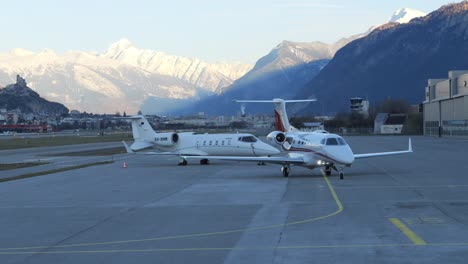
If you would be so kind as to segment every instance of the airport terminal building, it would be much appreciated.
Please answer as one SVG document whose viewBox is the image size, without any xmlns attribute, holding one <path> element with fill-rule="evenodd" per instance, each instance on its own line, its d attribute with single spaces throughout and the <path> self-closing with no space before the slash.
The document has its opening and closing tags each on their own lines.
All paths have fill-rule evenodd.
<svg viewBox="0 0 468 264">
<path fill-rule="evenodd" d="M 429 79 L 426 87 L 425 100 L 423 103 L 424 125 L 424 134 L 436 136 L 468 136 L 468 70 L 464 71 L 449 71 L 448 75 L 449 79 Z"/>
</svg>

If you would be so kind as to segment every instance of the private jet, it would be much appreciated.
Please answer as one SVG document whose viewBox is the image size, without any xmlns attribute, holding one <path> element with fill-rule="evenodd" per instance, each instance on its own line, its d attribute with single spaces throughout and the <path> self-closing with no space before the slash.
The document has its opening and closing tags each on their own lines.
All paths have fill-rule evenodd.
<svg viewBox="0 0 468 264">
<path fill-rule="evenodd" d="M 205 165 L 209 163 L 209 156 L 221 155 L 228 156 L 244 156 L 259 157 L 272 155 L 280 153 L 278 149 L 270 145 L 263 142 L 251 134 L 242 133 L 228 134 L 199 134 L 192 132 L 184 132 L 180 133 L 172 132 L 167 132 L 159 133 L 155 132 L 145 117 L 140 115 L 124 118 L 131 120 L 132 131 L 134 142 L 130 147 L 123 141 L 127 153 L 149 155 L 173 155 L 182 157 L 178 165 L 188 165 L 186 156 L 205 156 L 200 159 L 200 164 Z M 153 147 L 157 151 L 139 152 L 135 151 Z"/>
<path fill-rule="evenodd" d="M 281 172 L 284 177 L 288 177 L 291 171 L 291 166 L 295 165 L 305 167 L 310 169 L 323 168 L 326 175 L 331 175 L 332 169 L 339 172 L 340 179 L 344 178 L 343 167 L 350 167 L 356 159 L 411 153 L 412 149 L 411 139 L 409 139 L 407 150 L 399 151 L 359 154 L 354 154 L 350 147 L 342 137 L 336 134 L 329 133 L 324 130 L 320 130 L 312 132 L 302 132 L 290 125 L 286 110 L 286 103 L 307 102 L 312 102 L 316 99 L 294 100 L 272 99 L 274 100 L 235 100 L 235 102 L 244 103 L 273 103 L 275 106 L 275 126 L 276 130 L 268 134 L 267 139 L 283 149 L 287 156 L 265 157 L 206 156 L 192 157 L 184 157 L 189 159 L 196 158 L 218 160 L 243 161 L 251 161 L 280 164 L 282 165 Z"/>
</svg>

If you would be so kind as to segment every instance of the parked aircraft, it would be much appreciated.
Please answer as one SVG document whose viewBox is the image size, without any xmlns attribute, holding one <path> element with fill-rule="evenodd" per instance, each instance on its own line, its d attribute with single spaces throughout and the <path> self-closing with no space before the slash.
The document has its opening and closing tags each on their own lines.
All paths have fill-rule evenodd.
<svg viewBox="0 0 468 264">
<path fill-rule="evenodd" d="M 151 155 L 174 155 L 181 156 L 181 160 L 178 165 L 187 165 L 187 160 L 184 156 L 206 156 L 200 159 L 200 164 L 208 164 L 210 155 L 257 156 L 264 156 L 277 154 L 281 152 L 274 147 L 261 141 L 251 134 L 242 133 L 220 134 L 199 134 L 192 132 L 184 132 L 180 133 L 172 132 L 158 133 L 154 131 L 149 123 L 144 116 L 139 115 L 125 118 L 131 120 L 132 130 L 134 142 L 130 147 L 124 142 L 123 143 L 128 153 L 135 153 L 134 151 L 152 147 L 158 151 L 142 152 L 137 152 L 138 154 Z"/>
<path fill-rule="evenodd" d="M 382 156 L 410 153 L 412 152 L 411 138 L 409 141 L 408 150 L 387 152 L 360 154 L 354 154 L 350 147 L 342 137 L 338 135 L 329 133 L 323 130 L 311 132 L 302 132 L 290 125 L 286 111 L 286 103 L 315 101 L 315 99 L 301 100 L 292 100 L 275 99 L 271 100 L 236 100 L 236 102 L 243 103 L 273 103 L 275 106 L 275 121 L 276 131 L 271 132 L 266 138 L 280 146 L 287 154 L 287 156 L 279 157 L 236 157 L 216 156 L 184 157 L 187 158 L 209 158 L 213 160 L 250 161 L 282 164 L 281 170 L 284 177 L 288 177 L 290 173 L 292 165 L 302 166 L 310 169 L 319 168 L 324 168 L 326 175 L 331 175 L 331 170 L 333 169 L 339 172 L 340 179 L 343 179 L 344 175 L 343 171 L 344 167 L 350 167 L 356 159 L 368 158 Z"/>
</svg>

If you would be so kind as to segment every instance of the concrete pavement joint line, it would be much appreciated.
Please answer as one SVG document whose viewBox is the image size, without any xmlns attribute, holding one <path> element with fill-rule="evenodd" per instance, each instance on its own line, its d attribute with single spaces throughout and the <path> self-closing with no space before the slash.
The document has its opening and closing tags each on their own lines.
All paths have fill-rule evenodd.
<svg viewBox="0 0 468 264">
<path fill-rule="evenodd" d="M 327 215 L 317 217 L 283 224 L 279 224 L 273 225 L 231 230 L 214 232 L 201 233 L 185 235 L 181 235 L 161 237 L 141 239 L 128 240 L 112 241 L 107 242 L 85 243 L 51 246 L 38 246 L 26 247 L 4 248 L 0 248 L 0 254 L 7 253 L 3 251 L 41 249 L 48 248 L 46 249 L 76 247 L 87 246 L 110 245 L 117 244 L 134 243 L 138 242 L 157 241 L 174 239 L 189 238 L 207 236 L 222 235 L 243 232 L 263 230 L 295 225 L 307 223 L 325 219 L 336 215 L 342 212 L 344 208 L 328 178 L 324 175 L 324 180 L 325 180 L 335 202 L 338 208 L 337 210 Z"/>
<path fill-rule="evenodd" d="M 404 234 L 412 241 L 414 245 L 427 245 L 427 243 L 409 228 L 402 222 L 397 218 L 389 218 L 390 222 L 391 222 Z"/>
<path fill-rule="evenodd" d="M 298 249 L 332 249 L 355 248 L 374 248 L 397 247 L 416 247 L 420 248 L 443 247 L 468 247 L 468 242 L 466 243 L 438 243 L 418 245 L 413 243 L 409 244 L 402 243 L 388 244 L 361 244 L 351 245 L 353 244 L 345 245 L 308 245 L 290 246 L 268 247 L 227 247 L 187 248 L 167 248 L 133 249 L 98 250 L 78 250 L 56 251 L 8 251 L 0 252 L 0 255 L 43 254 L 74 254 L 97 253 L 127 253 L 150 252 L 163 252 L 198 251 L 229 251 L 233 250 L 246 251 L 253 251 L 279 249 L 285 250 Z"/>
</svg>

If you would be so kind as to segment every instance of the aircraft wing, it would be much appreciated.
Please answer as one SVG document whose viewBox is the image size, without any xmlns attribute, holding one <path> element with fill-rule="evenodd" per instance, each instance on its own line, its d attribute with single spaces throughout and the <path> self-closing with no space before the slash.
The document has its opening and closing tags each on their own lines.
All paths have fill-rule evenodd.
<svg viewBox="0 0 468 264">
<path fill-rule="evenodd" d="M 413 152 L 412 147 L 411 138 L 409 138 L 408 147 L 408 149 L 403 151 L 384 152 L 376 153 L 357 154 L 354 154 L 354 158 L 356 159 L 367 158 L 383 156 L 392 155 L 404 154 Z"/>
<path fill-rule="evenodd" d="M 296 165 L 304 164 L 304 160 L 302 158 L 280 157 L 254 157 L 234 156 L 183 156 L 183 158 L 188 159 L 201 159 L 218 160 L 237 161 L 260 162 L 272 163 L 281 164 L 298 164 Z"/>
<path fill-rule="evenodd" d="M 127 152 L 127 153 L 131 154 L 146 155 L 172 155 L 177 156 L 181 155 L 179 153 L 169 152 L 155 152 L 151 151 L 145 152 L 135 152 L 127 145 L 125 141 L 122 141 L 123 144 Z"/>
</svg>

